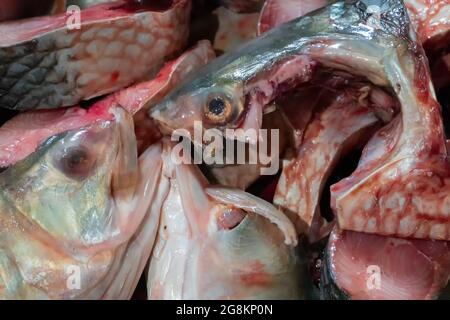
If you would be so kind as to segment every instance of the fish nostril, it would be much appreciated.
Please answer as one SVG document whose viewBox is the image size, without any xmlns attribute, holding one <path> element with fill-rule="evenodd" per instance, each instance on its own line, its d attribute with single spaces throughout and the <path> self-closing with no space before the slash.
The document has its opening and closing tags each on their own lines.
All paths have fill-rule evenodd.
<svg viewBox="0 0 450 320">
<path fill-rule="evenodd" d="M 246 216 L 246 214 L 243 210 L 235 208 L 227 208 L 225 209 L 220 211 L 220 212 L 217 219 L 218 228 L 221 230 L 231 230 L 238 226 Z"/>
</svg>

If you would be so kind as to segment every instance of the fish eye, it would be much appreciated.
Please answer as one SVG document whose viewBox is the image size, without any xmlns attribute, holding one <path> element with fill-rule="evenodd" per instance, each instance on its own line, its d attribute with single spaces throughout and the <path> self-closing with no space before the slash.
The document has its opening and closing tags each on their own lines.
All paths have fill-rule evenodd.
<svg viewBox="0 0 450 320">
<path fill-rule="evenodd" d="M 244 219 L 246 216 L 246 212 L 240 209 L 232 207 L 225 207 L 224 209 L 220 211 L 217 218 L 217 222 L 219 230 L 232 230 L 238 226 Z"/>
<path fill-rule="evenodd" d="M 219 125 L 224 124 L 230 120 L 233 115 L 233 106 L 229 98 L 225 96 L 221 95 L 216 95 L 209 97 L 204 107 L 204 114 L 205 120 L 212 124 Z"/>
<path fill-rule="evenodd" d="M 89 175 L 94 164 L 94 160 L 90 153 L 88 149 L 82 146 L 77 146 L 64 149 L 63 151 L 59 156 L 57 160 L 57 167 L 67 176 L 74 179 L 81 179 L 85 178 Z"/>
</svg>

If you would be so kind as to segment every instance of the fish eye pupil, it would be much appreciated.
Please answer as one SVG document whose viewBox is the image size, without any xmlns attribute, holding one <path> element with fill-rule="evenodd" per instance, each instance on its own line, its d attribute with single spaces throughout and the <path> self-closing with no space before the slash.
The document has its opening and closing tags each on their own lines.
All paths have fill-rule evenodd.
<svg viewBox="0 0 450 320">
<path fill-rule="evenodd" d="M 75 150 L 71 150 L 71 152 L 67 155 L 66 159 L 66 163 L 68 167 L 68 168 L 73 169 L 81 165 L 85 162 L 87 161 L 87 157 L 86 153 L 82 150 L 77 149 Z"/>
<path fill-rule="evenodd" d="M 94 165 L 94 160 L 90 155 L 89 150 L 83 147 L 72 147 L 63 151 L 62 155 L 59 156 L 58 166 L 63 173 L 69 177 L 76 179 L 82 179 L 88 176 L 92 170 Z"/>
<path fill-rule="evenodd" d="M 225 103 L 222 98 L 218 97 L 211 99 L 208 105 L 208 108 L 211 113 L 217 116 L 218 116 L 222 115 L 225 111 Z"/>
</svg>

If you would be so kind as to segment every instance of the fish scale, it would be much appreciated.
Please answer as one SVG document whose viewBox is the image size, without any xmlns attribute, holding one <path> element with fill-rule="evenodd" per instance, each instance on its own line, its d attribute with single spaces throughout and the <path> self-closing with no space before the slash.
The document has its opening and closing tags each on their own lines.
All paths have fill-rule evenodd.
<svg viewBox="0 0 450 320">
<path fill-rule="evenodd" d="M 166 12 L 144 11 L 111 19 L 83 22 L 80 30 L 69 30 L 65 27 L 61 27 L 44 34 L 40 33 L 25 41 L 11 45 L 2 46 L 0 41 L 0 107 L 21 110 L 73 106 L 81 101 L 109 93 L 129 85 L 146 77 L 168 57 L 181 50 L 186 43 L 188 32 L 187 24 L 189 19 L 190 1 L 181 0 Z M 138 60 L 140 67 L 133 67 Z"/>
</svg>

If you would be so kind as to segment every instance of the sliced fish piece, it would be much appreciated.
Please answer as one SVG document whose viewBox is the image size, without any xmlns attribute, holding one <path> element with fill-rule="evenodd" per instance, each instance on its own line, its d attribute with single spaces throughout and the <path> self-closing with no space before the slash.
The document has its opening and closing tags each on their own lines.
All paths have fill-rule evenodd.
<svg viewBox="0 0 450 320">
<path fill-rule="evenodd" d="M 274 204 L 299 216 L 298 231 L 307 234 L 310 242 L 315 242 L 328 235 L 331 229 L 330 225 L 320 213 L 320 201 L 325 183 L 340 159 L 353 149 L 364 144 L 383 122 L 377 117 L 371 96 L 378 94 L 370 93 L 381 89 L 364 86 L 354 88 L 338 89 L 339 93 L 322 92 L 330 104 L 323 110 L 318 111 L 307 127 L 301 144 L 294 159 L 284 164 L 283 171 L 278 183 L 274 199 Z M 391 99 L 384 107 L 388 109 L 395 109 L 395 100 Z"/>
<path fill-rule="evenodd" d="M 0 107 L 19 110 L 23 110 L 72 106 L 84 100 L 110 93 L 150 76 L 170 56 L 181 50 L 186 44 L 190 11 L 190 0 L 177 0 L 165 8 L 140 5 L 125 1 L 120 1 L 94 6 L 79 12 L 79 21 L 76 13 L 53 16 L 0 24 Z M 139 66 L 135 67 L 136 61 L 139 61 Z"/>
<path fill-rule="evenodd" d="M 450 274 L 450 250 L 449 243 L 444 241 L 402 239 L 348 231 L 340 231 L 336 229 L 331 234 L 326 251 L 321 281 L 321 293 L 323 299 L 345 299 L 410 300 L 435 299 L 440 297 L 447 285 Z"/>
</svg>

